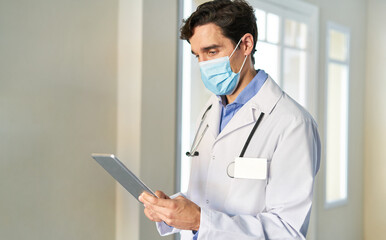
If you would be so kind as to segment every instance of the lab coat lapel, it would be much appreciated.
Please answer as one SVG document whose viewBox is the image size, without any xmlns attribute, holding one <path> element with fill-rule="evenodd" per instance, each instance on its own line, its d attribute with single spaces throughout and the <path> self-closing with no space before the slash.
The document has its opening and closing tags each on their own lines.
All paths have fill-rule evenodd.
<svg viewBox="0 0 386 240">
<path fill-rule="evenodd" d="M 255 117 L 253 112 L 254 106 L 249 102 L 243 106 L 233 117 L 221 132 L 218 136 L 216 140 L 217 141 L 224 137 L 230 133 L 244 126 L 252 123 L 256 121 Z"/>
<path fill-rule="evenodd" d="M 266 114 L 271 114 L 277 103 L 283 95 L 283 91 L 282 90 L 270 76 L 268 76 L 268 77 L 264 84 L 260 90 L 251 100 L 253 102 L 257 109 L 259 109 Z"/>
<path fill-rule="evenodd" d="M 259 116 L 262 112 L 266 114 L 270 114 L 274 108 L 281 97 L 283 93 L 279 86 L 269 77 L 268 77 L 266 81 L 262 87 L 256 95 L 249 101 L 236 113 L 216 139 L 216 142 L 230 133 L 242 127 L 252 123 L 256 122 Z M 218 118 L 218 125 L 220 121 Z M 219 115 L 220 118 L 221 111 Z"/>
</svg>

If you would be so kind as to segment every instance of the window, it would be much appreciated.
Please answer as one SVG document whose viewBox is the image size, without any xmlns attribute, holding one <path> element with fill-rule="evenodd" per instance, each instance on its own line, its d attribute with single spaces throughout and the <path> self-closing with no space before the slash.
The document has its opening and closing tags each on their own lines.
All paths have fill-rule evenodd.
<svg viewBox="0 0 386 240">
<path fill-rule="evenodd" d="M 256 2 L 256 7 L 255 11 L 257 20 L 259 36 L 256 49 L 257 48 L 255 68 L 263 69 L 294 99 L 307 108 L 310 101 L 307 101 L 307 89 L 306 80 L 311 72 L 308 67 L 311 63 L 306 60 L 311 57 L 309 42 L 308 29 L 311 24 L 309 18 L 301 14 L 273 6 L 266 6 L 266 4 Z"/>
<path fill-rule="evenodd" d="M 326 96 L 327 102 L 326 117 L 326 194 L 325 205 L 328 207 L 339 205 L 347 201 L 347 175 L 348 161 L 347 157 L 348 135 L 348 117 L 349 97 L 348 93 L 349 87 L 349 48 L 350 34 L 348 29 L 329 22 L 327 28 L 327 59 L 326 63 L 327 69 L 327 92 Z"/>
<path fill-rule="evenodd" d="M 255 56 L 255 68 L 264 70 L 292 97 L 309 110 L 312 115 L 316 117 L 317 96 L 316 91 L 317 75 L 316 71 L 318 20 L 318 9 L 313 5 L 297 0 L 248 0 L 255 9 L 259 34 Z M 211 94 L 202 83 L 197 61 L 191 54 L 190 45 L 185 41 L 180 43 L 179 75 L 180 79 L 179 98 L 179 137 L 180 141 L 177 166 L 180 183 L 178 187 L 181 192 L 186 192 L 190 173 L 190 159 L 184 153 L 189 150 L 195 133 L 196 122 L 199 112 Z M 205 1 L 181 0 L 182 4 L 180 9 L 181 17 L 186 19 L 199 4 Z"/>
</svg>

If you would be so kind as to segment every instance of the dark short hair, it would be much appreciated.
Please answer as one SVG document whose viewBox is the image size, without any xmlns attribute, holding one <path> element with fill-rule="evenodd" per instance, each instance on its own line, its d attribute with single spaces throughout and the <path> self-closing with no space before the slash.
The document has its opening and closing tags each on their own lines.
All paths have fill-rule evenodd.
<svg viewBox="0 0 386 240">
<path fill-rule="evenodd" d="M 192 13 L 190 17 L 183 21 L 183 25 L 180 30 L 181 35 L 180 38 L 189 42 L 189 40 L 192 36 L 195 27 L 211 23 L 215 24 L 221 28 L 223 35 L 233 41 L 235 46 L 240 39 L 240 38 L 247 33 L 252 34 L 254 42 L 253 50 L 251 56 L 253 64 L 254 62 L 254 54 L 256 50 L 256 45 L 258 34 L 256 19 L 253 7 L 243 0 L 216 0 L 204 3 L 197 7 L 196 11 Z"/>
</svg>

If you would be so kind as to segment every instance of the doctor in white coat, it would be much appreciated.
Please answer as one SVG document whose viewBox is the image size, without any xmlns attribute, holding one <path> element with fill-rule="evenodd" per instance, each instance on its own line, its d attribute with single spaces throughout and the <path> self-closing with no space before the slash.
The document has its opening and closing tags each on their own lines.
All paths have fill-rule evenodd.
<svg viewBox="0 0 386 240">
<path fill-rule="evenodd" d="M 202 4 L 186 21 L 181 30 L 181 38 L 190 41 L 192 53 L 198 58 L 202 79 L 206 87 L 214 93 L 202 110 L 197 125 L 197 135 L 192 150 L 189 154 L 192 158 L 191 174 L 187 193 L 180 193 L 170 198 L 160 190 L 155 193 L 161 198 L 156 198 L 144 192 L 139 198 L 145 205 L 145 215 L 151 220 L 156 222 L 161 236 L 180 232 L 183 239 L 305 239 L 311 211 L 314 181 L 320 165 L 320 143 L 316 123 L 307 111 L 292 99 L 262 70 L 255 71 L 253 54 L 256 46 L 257 34 L 256 20 L 251 6 L 243 1 L 215 1 Z"/>
</svg>

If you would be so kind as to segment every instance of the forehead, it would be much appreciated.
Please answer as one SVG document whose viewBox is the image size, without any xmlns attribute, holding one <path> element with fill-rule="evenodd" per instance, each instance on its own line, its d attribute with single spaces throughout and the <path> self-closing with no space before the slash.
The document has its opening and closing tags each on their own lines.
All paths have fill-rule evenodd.
<svg viewBox="0 0 386 240">
<path fill-rule="evenodd" d="M 203 25 L 194 27 L 194 31 L 192 36 L 189 40 L 191 45 L 192 52 L 198 52 L 199 50 L 212 45 L 216 45 L 225 46 L 232 43 L 230 39 L 224 36 L 220 27 L 213 23 Z"/>
</svg>

